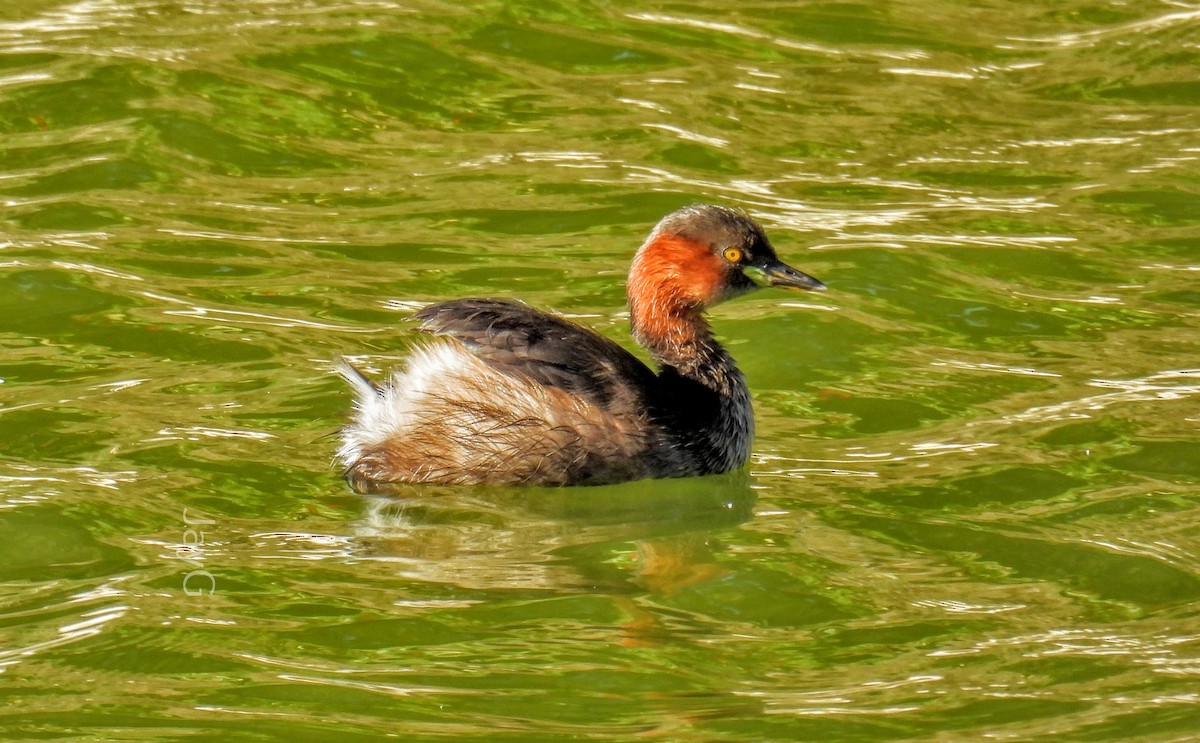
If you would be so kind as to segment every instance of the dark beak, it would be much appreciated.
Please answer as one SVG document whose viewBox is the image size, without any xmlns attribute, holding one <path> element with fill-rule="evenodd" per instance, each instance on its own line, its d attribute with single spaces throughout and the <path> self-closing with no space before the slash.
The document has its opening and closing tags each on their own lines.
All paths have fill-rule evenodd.
<svg viewBox="0 0 1200 743">
<path fill-rule="evenodd" d="M 791 267 L 777 260 L 773 260 L 762 264 L 755 266 L 769 285 L 802 290 L 825 290 L 827 286 L 817 279 Z"/>
</svg>

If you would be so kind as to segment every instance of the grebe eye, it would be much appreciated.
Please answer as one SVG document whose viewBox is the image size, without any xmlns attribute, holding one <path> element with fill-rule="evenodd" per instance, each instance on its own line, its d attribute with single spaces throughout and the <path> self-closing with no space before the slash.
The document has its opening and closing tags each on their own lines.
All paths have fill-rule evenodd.
<svg viewBox="0 0 1200 743">
<path fill-rule="evenodd" d="M 731 247 L 724 250 L 723 255 L 726 260 L 732 263 L 738 263 L 743 257 L 742 251 L 736 247 Z"/>
</svg>

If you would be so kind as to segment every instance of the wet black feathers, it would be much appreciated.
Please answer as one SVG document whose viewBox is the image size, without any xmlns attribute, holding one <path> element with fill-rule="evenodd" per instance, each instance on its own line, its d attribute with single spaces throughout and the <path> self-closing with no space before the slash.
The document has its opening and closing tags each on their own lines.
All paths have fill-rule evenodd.
<svg viewBox="0 0 1200 743">
<path fill-rule="evenodd" d="M 570 321 L 511 300 L 469 298 L 430 305 L 413 315 L 421 322 L 420 331 L 456 338 L 484 362 L 502 372 L 523 375 L 542 384 L 569 391 L 603 408 L 641 409 L 656 383 L 656 376 L 647 366 L 615 342 Z"/>
</svg>

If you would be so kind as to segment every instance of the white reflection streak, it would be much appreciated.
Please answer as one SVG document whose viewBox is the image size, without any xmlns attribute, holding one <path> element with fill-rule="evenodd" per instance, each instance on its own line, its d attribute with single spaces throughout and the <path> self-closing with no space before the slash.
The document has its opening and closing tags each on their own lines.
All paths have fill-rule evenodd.
<svg viewBox="0 0 1200 743">
<path fill-rule="evenodd" d="M 391 299 L 380 302 L 380 306 L 384 309 L 393 311 L 408 312 L 415 312 L 425 307 L 429 303 L 423 301 L 394 299 Z"/>
<path fill-rule="evenodd" d="M 1159 263 L 1160 264 L 1148 264 L 1139 266 L 1139 268 L 1150 270 L 1157 270 L 1178 271 L 1193 272 L 1200 271 L 1200 265 L 1175 265 Z"/>
<path fill-rule="evenodd" d="M 1142 34 L 1179 24 L 1184 24 L 1200 18 L 1200 9 L 1189 9 L 1185 11 L 1165 14 L 1151 19 L 1136 21 L 1120 26 L 1086 32 L 1062 34 L 1046 37 L 1010 37 L 1011 41 L 1043 44 L 1063 48 L 1075 46 L 1089 46 L 1106 37 L 1130 34 Z M 1005 44 L 999 44 L 998 48 L 1006 48 Z"/>
<path fill-rule="evenodd" d="M 126 596 L 129 592 L 125 589 L 116 587 L 112 584 L 123 582 L 132 576 L 118 576 L 111 578 L 109 582 L 88 590 L 72 595 L 66 603 L 70 604 L 94 601 L 101 599 L 112 599 Z"/>
<path fill-rule="evenodd" d="M 122 9 L 123 3 L 87 0 L 50 11 L 46 15 L 26 21 L 0 23 L 0 31 L 13 34 L 20 38 L 27 32 L 36 32 L 41 35 L 59 32 L 88 31 L 112 27 L 118 24 L 112 19 L 121 18 L 128 19 L 133 17 L 133 12 Z"/>
<path fill-rule="evenodd" d="M 84 484 L 116 490 L 121 484 L 135 482 L 137 478 L 137 471 L 124 471 L 106 472 L 98 470 L 92 467 L 80 466 L 57 471 L 78 476 L 78 481 Z M 75 481 L 64 476 L 34 474 L 22 475 L 8 475 L 0 474 L 0 483 L 53 483 L 58 484 Z M 35 468 L 26 468 L 31 470 Z"/>
<path fill-rule="evenodd" d="M 840 308 L 834 306 L 802 302 L 779 302 L 779 306 L 784 307 L 800 309 L 824 311 L 838 311 Z"/>
<path fill-rule="evenodd" d="M 733 84 L 733 87 L 753 92 L 758 92 L 774 94 L 786 94 L 783 90 L 776 88 L 740 82 Z"/>
<path fill-rule="evenodd" d="M 979 156 L 929 156 L 919 155 L 907 159 L 899 163 L 900 166 L 935 164 L 967 164 L 971 165 L 994 164 L 1011 166 L 1028 164 L 1026 159 L 1015 159 L 991 158 Z M 927 186 L 920 190 L 929 190 Z"/>
<path fill-rule="evenodd" d="M 1029 421 L 1049 421 L 1067 419 L 1089 418 L 1092 411 L 1098 411 L 1118 403 L 1185 399 L 1200 392 L 1200 384 L 1171 384 L 1168 380 L 1185 379 L 1200 379 L 1200 369 L 1194 370 L 1172 370 L 1130 380 L 1113 380 L 1093 379 L 1088 386 L 1119 390 L 1115 392 L 1089 396 L 1052 405 L 1037 407 L 1001 418 L 1006 422 Z"/>
<path fill-rule="evenodd" d="M 721 23 L 655 13 L 630 13 L 625 16 L 635 21 L 636 20 L 662 24 L 696 28 L 704 30 L 715 31 L 758 39 L 768 38 L 767 34 L 728 23 Z"/>
<path fill-rule="evenodd" d="M 776 709 L 769 707 L 764 710 L 764 714 L 786 714 L 802 716 L 859 715 L 883 715 L 909 713 L 921 709 L 916 705 L 896 705 L 887 707 L 874 708 L 856 707 L 851 708 L 827 707 L 780 708 Z"/>
<path fill-rule="evenodd" d="M 251 534 L 251 538 L 264 539 L 279 539 L 283 541 L 303 541 L 325 547 L 329 547 L 350 544 L 351 539 L 340 534 L 319 534 L 307 532 L 260 532 L 256 534 Z"/>
<path fill-rule="evenodd" d="M 882 177 L 876 175 L 844 174 L 829 175 L 820 173 L 801 172 L 781 178 L 782 182 L 809 184 L 823 184 L 860 186 L 865 185 L 877 186 L 889 189 L 914 191 L 923 194 L 935 193 L 939 194 L 967 196 L 966 192 L 940 188 L 931 188 L 928 184 Z M 804 166 L 804 161 L 786 158 L 781 158 L 782 162 Z M 919 162 L 919 159 L 913 159 L 900 164 Z"/>
<path fill-rule="evenodd" d="M 201 318 L 212 316 L 219 318 L 237 318 L 250 325 L 267 325 L 286 328 L 293 327 L 305 327 L 317 329 L 347 331 L 353 329 L 345 327 L 311 321 L 283 317 L 247 311 L 218 309 L 195 306 L 184 310 L 166 310 L 163 314 Z M 247 323 L 246 318 L 251 318 Z"/>
<path fill-rule="evenodd" d="M 928 57 L 927 53 L 921 50 L 894 51 L 873 49 L 865 47 L 849 52 L 839 48 L 825 46 L 810 42 L 802 42 L 770 36 L 764 32 L 732 24 L 716 22 L 657 13 L 629 13 L 625 16 L 633 20 L 700 29 L 767 41 L 781 47 L 820 54 L 833 57 L 844 57 L 851 53 L 861 56 L 868 56 L 888 59 L 905 60 L 920 59 Z"/>
<path fill-rule="evenodd" d="M 101 608 L 81 615 L 84 619 L 75 623 L 61 627 L 59 631 L 61 635 L 95 634 L 99 632 L 101 627 L 109 621 L 122 617 L 129 611 L 130 607 L 123 605 Z"/>
<path fill-rule="evenodd" d="M 58 636 L 50 639 L 20 647 L 0 651 L 0 674 L 23 659 L 35 655 L 40 651 L 53 648 L 99 634 L 108 622 L 121 618 L 131 609 L 125 605 L 105 607 L 80 615 L 82 619 L 71 624 L 61 626 L 58 631 Z"/>
<path fill-rule="evenodd" d="M 630 98 L 616 98 L 618 102 L 624 103 L 646 109 L 665 114 L 669 114 L 672 112 L 667 107 L 654 102 Z"/>
<path fill-rule="evenodd" d="M 207 203 L 213 206 L 234 209 L 242 211 L 278 213 L 283 213 L 288 210 L 283 207 L 273 205 L 253 203 L 232 202 L 217 200 L 212 200 Z"/>
<path fill-rule="evenodd" d="M 79 474 L 81 482 L 94 486 L 113 490 L 117 490 L 121 484 L 129 483 L 137 481 L 138 472 L 131 471 L 104 472 L 91 467 L 75 467 L 67 471 Z"/>
<path fill-rule="evenodd" d="M 473 168 L 510 164 L 515 162 L 528 163 L 548 162 L 564 166 L 587 167 L 600 167 L 614 162 L 603 157 L 600 153 L 583 151 L 523 151 L 514 153 L 495 153 L 459 162 L 456 167 Z"/>
<path fill-rule="evenodd" d="M 36 482 L 63 483 L 68 481 L 61 478 L 48 476 L 22 475 L 6 475 L 0 474 L 0 482 L 5 482 L 22 483 L 27 482 L 31 483 Z"/>
<path fill-rule="evenodd" d="M 1128 635 L 1102 634 L 1096 630 L 1081 628 L 1054 629 L 1041 633 L 1004 638 L 986 640 L 975 645 L 976 650 L 981 651 L 996 647 L 1030 647 L 1022 654 L 1032 658 L 1075 655 L 1082 656 L 1126 656 L 1141 664 L 1166 667 L 1153 670 L 1180 673 L 1182 666 L 1194 664 L 1197 660 L 1190 658 L 1179 658 L 1175 653 L 1175 648 L 1194 644 L 1200 637 L 1193 635 L 1166 636 L 1161 634 L 1146 639 Z"/>
<path fill-rule="evenodd" d="M 924 599 L 912 602 L 913 607 L 932 608 L 937 608 L 953 614 L 998 614 L 1027 608 L 1026 604 L 1004 604 L 992 605 L 972 604 L 955 600 L 940 600 Z"/>
<path fill-rule="evenodd" d="M 870 459 L 885 460 L 894 456 L 892 452 L 888 451 L 879 452 L 857 451 L 862 447 L 853 447 L 847 449 L 845 456 L 866 459 Z"/>
<path fill-rule="evenodd" d="M 720 194 L 755 212 L 773 225 L 804 231 L 815 229 L 833 230 L 866 225 L 884 227 L 911 220 L 918 210 L 903 208 L 857 212 L 819 209 L 814 209 L 776 197 L 771 182 L 740 180 L 720 182 L 685 177 L 663 169 L 637 165 L 629 165 L 624 168 L 624 180 L 617 183 L 647 183 L 657 185 L 675 185 L 682 184 L 711 193 Z M 757 195 L 770 200 L 755 200 L 747 195 Z M 594 183 L 612 183 L 605 179 L 593 179 Z M 862 241 L 855 237 L 856 244 Z"/>
<path fill-rule="evenodd" d="M 907 244 L 911 243 L 950 246 L 1006 247 L 1041 248 L 1053 248 L 1063 244 L 1076 242 L 1075 238 L 1063 236 L 999 236 L 977 235 L 928 235 L 920 234 L 906 235 L 884 234 L 864 234 L 854 236 L 855 242 L 881 242 Z M 998 205 L 994 211 L 1019 211 L 1021 209 L 1005 207 Z"/>
<path fill-rule="evenodd" d="M 318 678 L 286 673 L 281 673 L 277 676 L 282 680 L 313 684 L 328 685 L 374 692 L 380 692 L 397 696 L 406 696 L 435 694 L 439 695 L 448 694 L 470 695 L 481 694 L 486 692 L 464 689 L 457 689 L 437 687 L 399 686 L 390 684 L 365 682 L 342 678 Z"/>
<path fill-rule="evenodd" d="M 315 661 L 307 658 L 279 658 L 243 652 L 236 652 L 232 655 L 252 662 L 268 666 L 280 667 L 312 672 L 346 674 L 363 673 L 372 673 L 372 670 L 349 667 L 344 667 L 320 665 Z"/>
<path fill-rule="evenodd" d="M 772 184 L 765 182 L 743 179 L 734 179 L 729 182 L 729 186 L 739 192 L 746 194 L 751 194 L 774 198 L 775 196 L 775 190 Z"/>
<path fill-rule="evenodd" d="M 1122 305 L 1125 303 L 1120 298 L 1094 295 L 1082 298 L 1078 297 L 1054 296 L 1037 294 L 1018 291 L 1014 291 L 1013 295 L 1034 299 L 1057 302 L 1067 302 L 1081 304 L 1110 305 Z"/>
<path fill-rule="evenodd" d="M 1002 145 L 997 149 L 1021 149 L 1029 147 L 1056 148 L 1063 148 L 1081 146 L 1110 145 L 1114 146 L 1130 144 L 1138 141 L 1136 137 L 1085 137 L 1087 138 L 1067 139 L 1025 140 Z"/>
<path fill-rule="evenodd" d="M 924 685 L 943 681 L 944 677 L 930 674 L 913 676 L 893 681 L 867 681 L 856 687 L 805 692 L 792 692 L 784 690 L 733 690 L 734 695 L 761 699 L 764 704 L 764 713 L 815 716 L 840 715 L 884 715 L 911 712 L 921 708 L 917 705 L 905 704 L 871 707 L 855 706 L 857 696 Z"/>
<path fill-rule="evenodd" d="M 755 67 L 739 66 L 739 68 L 752 76 L 773 79 L 782 79 L 783 75 L 778 73 L 762 70 Z"/>
<path fill-rule="evenodd" d="M 75 248 L 96 251 L 101 249 L 100 245 L 84 242 L 84 238 L 90 238 L 98 242 L 103 242 L 110 238 L 110 234 L 102 232 L 78 232 L 74 233 L 42 234 L 38 240 L 0 240 L 0 250 L 8 248 L 16 248 L 31 249 L 44 248 L 48 245 Z M 10 199 L 0 201 L 0 205 L 12 207 L 43 202 L 31 200 L 23 201 Z M 26 261 L 14 260 L 0 264 L 5 267 L 31 265 Z M 6 176 L 0 175 L 0 181 Z"/>
<path fill-rule="evenodd" d="M 1148 545 L 1140 543 L 1130 539 L 1120 539 L 1116 541 L 1110 541 L 1100 538 L 1080 538 L 1081 543 L 1095 546 L 1115 553 L 1149 558 L 1161 562 L 1176 563 L 1188 561 L 1190 555 L 1176 545 L 1160 541 Z"/>
<path fill-rule="evenodd" d="M 157 231 L 174 236 L 219 240 L 241 240 L 249 242 L 270 243 L 294 243 L 298 240 L 293 237 L 275 237 L 253 234 L 199 230 L 188 230 L 172 228 L 158 228 Z M 348 244 L 346 240 L 335 238 L 323 238 L 312 236 L 303 237 L 303 243 L 341 245 Z"/>
<path fill-rule="evenodd" d="M 53 79 L 52 73 L 43 72 L 18 74 L 5 77 L 0 77 L 0 88 L 9 88 L 31 83 L 38 83 Z"/>
<path fill-rule="evenodd" d="M 975 79 L 976 75 L 966 72 L 958 72 L 943 70 L 924 68 L 895 67 L 893 68 L 883 68 L 883 72 L 901 75 L 955 79 L 964 79 L 968 80 Z"/>
<path fill-rule="evenodd" d="M 583 151 L 522 151 L 515 154 L 523 161 L 530 162 L 573 163 L 581 162 L 592 163 L 607 162 L 599 153 Z"/>
<path fill-rule="evenodd" d="M 969 453 L 998 446 L 998 443 L 990 442 L 961 443 L 949 442 L 924 442 L 910 445 L 910 450 L 921 456 L 933 456 L 948 453 Z M 901 455 L 894 457 L 892 461 L 902 461 L 908 458 Z"/>
<path fill-rule="evenodd" d="M 956 360 L 930 362 L 933 367 L 946 367 L 965 370 L 992 372 L 1023 376 L 1059 378 L 1063 375 L 1057 373 L 1042 371 L 1025 367 L 1006 367 L 1001 365 L 989 363 L 976 363 Z"/>
<path fill-rule="evenodd" d="M 212 317 L 217 318 L 236 318 L 248 325 L 266 325 L 285 328 L 300 327 L 343 332 L 371 332 L 358 328 L 278 316 L 262 313 L 239 310 L 228 310 L 202 307 L 197 305 L 192 305 L 186 309 L 176 310 L 163 310 L 163 314 L 169 315 L 202 318 Z M 186 301 L 149 292 L 140 292 L 147 298 L 179 305 L 188 305 Z M 245 318 L 252 318 L 248 322 Z"/>
<path fill-rule="evenodd" d="M 187 427 L 165 428 L 157 431 L 158 437 L 146 440 L 151 442 L 183 439 L 197 441 L 203 438 L 225 438 L 259 440 L 265 440 L 277 438 L 274 434 L 265 432 L 236 430 L 197 426 Z"/>
<path fill-rule="evenodd" d="M 142 277 L 132 274 L 123 273 L 106 267 L 97 266 L 93 264 L 68 262 L 66 261 L 52 261 L 51 265 L 71 271 L 78 271 L 86 273 L 91 273 L 124 280 L 135 281 L 145 281 Z"/>
<path fill-rule="evenodd" d="M 671 125 L 655 123 L 643 123 L 642 127 L 658 129 L 665 131 L 685 140 L 720 148 L 727 147 L 729 143 L 728 140 L 704 135 Z"/>
<path fill-rule="evenodd" d="M 1000 199 L 970 196 L 958 196 L 927 205 L 929 209 L 945 210 L 950 209 L 962 209 L 974 212 L 1016 212 L 1023 213 L 1041 209 L 1055 208 L 1055 204 L 1032 197 L 1017 199 Z M 1073 238 L 1057 238 L 1061 241 L 1073 241 Z M 962 240 L 973 236 L 957 236 Z"/>
<path fill-rule="evenodd" d="M 843 454 L 844 458 L 827 458 L 813 459 L 786 457 L 777 455 L 756 455 L 755 462 L 767 465 L 775 465 L 775 469 L 767 471 L 755 471 L 756 475 L 785 477 L 806 474 L 819 474 L 868 478 L 880 477 L 879 473 L 873 470 L 852 470 L 835 466 L 905 462 L 910 460 L 950 454 L 969 454 L 998 446 L 995 442 L 923 442 L 909 444 L 907 452 L 868 452 L 849 449 Z"/>
<path fill-rule="evenodd" d="M 1127 172 L 1134 173 L 1146 173 L 1158 170 L 1167 169 L 1194 162 L 1200 158 L 1193 156 L 1175 156 L 1173 157 L 1159 157 L 1153 163 L 1137 168 L 1132 168 Z"/>
<path fill-rule="evenodd" d="M 833 468 L 815 468 L 796 467 L 792 468 L 780 468 L 772 470 L 754 470 L 753 474 L 757 477 L 771 477 L 802 478 L 807 475 L 841 477 L 878 478 L 880 474 L 873 471 L 863 471 Z"/>
<path fill-rule="evenodd" d="M 290 712 L 276 709 L 266 710 L 239 709 L 234 707 L 214 705 L 196 705 L 193 709 L 202 712 L 213 712 L 225 715 L 234 714 L 252 717 L 289 719 L 300 719 L 309 720 L 311 713 L 306 710 L 302 712 Z"/>
<path fill-rule="evenodd" d="M 260 559 L 287 559 L 320 560 L 331 558 L 344 558 L 353 556 L 353 539 L 347 536 L 296 532 L 270 532 L 250 535 L 251 537 L 268 542 L 278 542 L 294 548 L 278 554 L 259 554 Z M 305 549 L 305 545 L 311 545 L 314 549 Z"/>
</svg>

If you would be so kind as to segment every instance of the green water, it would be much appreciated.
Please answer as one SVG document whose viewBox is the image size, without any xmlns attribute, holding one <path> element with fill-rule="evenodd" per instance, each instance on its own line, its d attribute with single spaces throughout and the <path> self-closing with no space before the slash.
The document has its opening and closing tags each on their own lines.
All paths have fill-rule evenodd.
<svg viewBox="0 0 1200 743">
<path fill-rule="evenodd" d="M 652 740 L 677 741 L 1186 741 L 1200 736 L 1200 7 L 1177 2 L 797 3 L 521 3 L 15 0 L 0 10 L 0 739 L 81 741 Z M 416 488 L 391 501 L 352 494 L 329 463 L 350 400 L 332 365 L 344 353 L 379 371 L 396 365 L 415 339 L 405 313 L 422 303 L 466 295 L 514 296 L 564 312 L 628 344 L 622 278 L 632 252 L 660 215 L 695 200 L 742 206 L 762 219 L 784 259 L 826 281 L 831 292 L 803 296 L 765 291 L 718 308 L 713 319 L 753 387 L 759 432 L 749 471 L 721 477 L 566 491 Z"/>
</svg>

